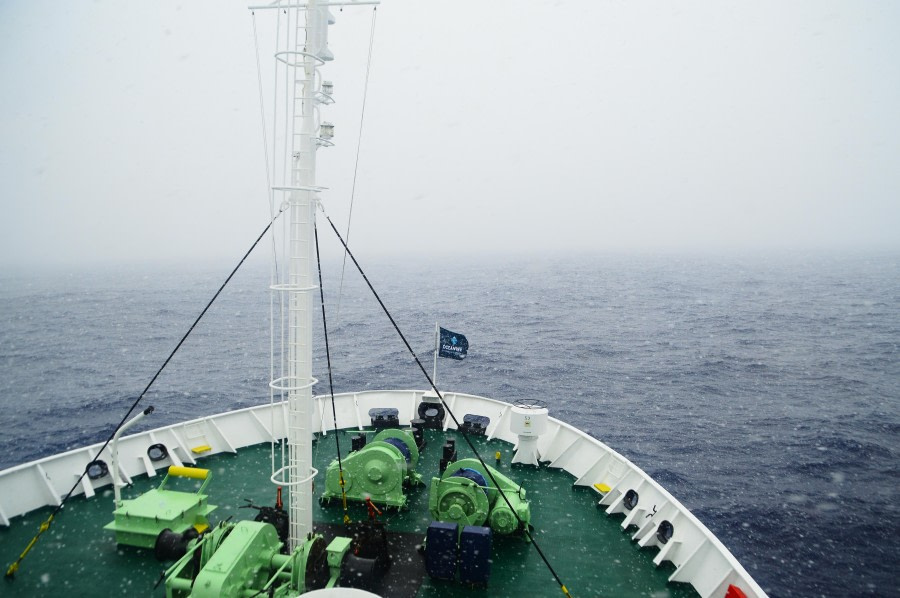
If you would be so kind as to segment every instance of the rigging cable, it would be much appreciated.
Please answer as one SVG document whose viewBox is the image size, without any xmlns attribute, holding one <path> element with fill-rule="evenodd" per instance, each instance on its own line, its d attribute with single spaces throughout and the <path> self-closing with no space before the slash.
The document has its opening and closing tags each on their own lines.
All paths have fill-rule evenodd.
<svg viewBox="0 0 900 598">
<path fill-rule="evenodd" d="M 443 406 L 452 419 L 457 428 L 457 432 L 461 434 L 469 447 L 489 477 L 517 521 L 560 587 L 564 595 L 572 598 L 570 593 L 544 554 L 537 542 L 521 519 L 485 462 L 480 455 L 468 435 L 462 428 L 461 424 L 444 399 L 431 377 L 428 373 L 378 294 L 328 215 L 324 212 L 324 208 L 319 202 L 319 207 L 334 232 L 357 269 L 393 326 L 395 330 L 434 391 Z"/>
<path fill-rule="evenodd" d="M 99 457 L 108 446 L 119 429 L 123 426 L 154 383 L 224 289 L 272 225 L 270 221 L 212 297 L 171 352 L 101 447 L 95 454 Z M 40 526 L 39 530 L 14 563 L 10 565 L 5 574 L 6 578 L 13 578 L 18 569 L 20 564 L 35 545 L 43 533 L 49 529 L 55 517 L 62 509 L 82 481 L 88 470 L 89 463 L 71 488 L 44 522 Z"/>
<path fill-rule="evenodd" d="M 350 206 L 347 221 L 346 238 L 349 243 L 349 239 L 358 173 L 358 169 L 361 147 L 369 78 L 371 68 L 374 42 L 374 37 L 377 12 L 377 7 L 374 6 L 370 28 L 370 35 L 362 101 L 355 161 L 351 189 Z M 339 285 L 334 316 L 335 326 L 340 322 L 340 316 L 347 255 L 345 251 L 343 258 Z M 324 426 L 325 414 L 323 410 L 321 414 L 320 424 Z"/>
<path fill-rule="evenodd" d="M 372 14 L 366 71 L 357 146 L 353 177 L 351 190 L 350 205 L 347 222 L 346 239 L 348 244 L 350 239 L 350 228 L 354 203 L 362 136 L 369 78 L 372 59 L 377 11 L 377 7 L 375 7 Z M 342 293 L 347 255 L 346 251 L 343 258 L 335 319 L 339 321 Z"/>
<path fill-rule="evenodd" d="M 262 136 L 266 174 L 267 194 L 270 217 L 270 222 L 274 223 L 275 218 L 274 205 L 274 192 L 272 188 L 266 124 L 263 87 L 259 54 L 258 37 L 255 16 L 255 11 L 251 11 L 257 73 Z M 275 293 L 271 292 L 270 300 L 270 380 L 275 379 L 274 370 L 274 317 Z M 271 234 L 272 266 L 270 273 L 271 286 L 277 284 L 278 278 L 278 258 L 276 236 Z M 271 443 L 271 470 L 275 471 L 275 441 L 274 436 Z M 275 430 L 275 410 L 270 408 L 271 418 L 271 429 Z M 270 389 L 270 405 L 274 403 L 274 389 Z"/>
<path fill-rule="evenodd" d="M 341 489 L 342 501 L 344 513 L 343 521 L 345 525 L 350 524 L 350 518 L 348 514 L 347 498 L 345 490 L 345 484 L 339 438 L 333 383 L 332 367 L 331 362 L 328 332 L 326 318 L 325 305 L 320 254 L 317 228 L 314 221 L 314 231 L 317 263 L 321 306 L 325 348 L 329 380 L 329 387 L 334 424 L 337 458 L 339 469 L 339 484 Z"/>
</svg>

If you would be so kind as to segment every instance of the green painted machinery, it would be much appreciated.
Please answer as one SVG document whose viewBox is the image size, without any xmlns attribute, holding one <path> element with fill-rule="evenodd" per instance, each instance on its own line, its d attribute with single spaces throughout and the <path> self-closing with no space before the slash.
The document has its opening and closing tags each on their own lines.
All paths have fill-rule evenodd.
<svg viewBox="0 0 900 598">
<path fill-rule="evenodd" d="M 125 545 L 153 549 L 161 533 L 167 530 L 179 534 L 189 532 L 195 536 L 208 528 L 209 524 L 207 517 L 216 507 L 208 504 L 208 496 L 203 493 L 212 478 L 212 473 L 206 469 L 188 467 L 170 466 L 165 477 L 157 489 L 153 489 L 132 500 L 123 500 L 114 511 L 114 521 L 103 527 L 115 532 L 116 542 Z M 165 489 L 171 478 L 184 478 L 203 481 L 196 493 Z"/>
<path fill-rule="evenodd" d="M 369 497 L 373 503 L 399 508 L 404 507 L 407 501 L 404 491 L 404 485 L 411 486 L 423 483 L 421 477 L 415 470 L 420 456 L 412 433 L 397 429 L 385 429 L 378 433 L 373 440 L 360 449 L 349 454 L 342 461 L 344 486 L 348 500 L 363 502 Z M 322 496 L 323 503 L 342 496 L 341 489 L 341 474 L 337 459 L 329 465 L 326 473 L 325 490 Z"/>
<path fill-rule="evenodd" d="M 229 523 L 222 524 L 192 542 L 185 555 L 165 572 L 166 598 L 236 598 L 250 596 L 285 597 L 334 586 L 339 578 L 341 563 L 349 551 L 351 539 L 337 537 L 326 547 L 324 538 L 320 535 L 312 535 L 289 554 L 281 554 L 282 544 L 273 525 L 254 521 L 242 521 L 235 524 Z"/>
<path fill-rule="evenodd" d="M 480 526 L 487 525 L 495 532 L 501 534 L 512 534 L 521 528 L 519 521 L 526 526 L 530 523 L 530 507 L 523 488 L 496 470 L 480 463 L 477 459 L 470 458 L 457 461 L 449 465 L 440 478 L 433 478 L 430 489 L 429 506 L 431 514 L 436 520 L 458 524 L 462 527 L 468 525 Z M 501 490 L 510 505 L 500 495 Z M 493 475 L 494 483 L 487 470 Z"/>
</svg>

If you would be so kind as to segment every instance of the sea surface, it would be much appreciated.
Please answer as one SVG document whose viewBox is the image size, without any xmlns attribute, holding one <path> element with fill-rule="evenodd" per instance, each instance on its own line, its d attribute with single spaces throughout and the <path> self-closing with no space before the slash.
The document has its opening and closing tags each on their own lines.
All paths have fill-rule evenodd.
<svg viewBox="0 0 900 598">
<path fill-rule="evenodd" d="M 900 596 L 900 349 L 900 253 L 844 255 L 682 256 L 595 255 L 563 258 L 462 261 L 453 264 L 362 262 L 374 285 L 430 372 L 435 323 L 468 336 L 469 358 L 439 362 L 438 387 L 511 401 L 534 400 L 545 403 L 554 416 L 580 427 L 619 451 L 658 480 L 716 534 L 771 596 Z M 114 267 L 0 274 L 0 469 L 106 438 L 230 270 L 225 266 Z M 268 267 L 254 263 L 238 274 L 149 391 L 141 405 L 156 407 L 145 429 L 212 412 L 268 403 L 270 337 Z M 326 265 L 325 289 L 336 391 L 426 387 L 425 380 L 357 274 L 347 269 L 340 295 L 340 263 Z M 326 382 L 324 350 L 315 355 L 315 376 Z"/>
</svg>

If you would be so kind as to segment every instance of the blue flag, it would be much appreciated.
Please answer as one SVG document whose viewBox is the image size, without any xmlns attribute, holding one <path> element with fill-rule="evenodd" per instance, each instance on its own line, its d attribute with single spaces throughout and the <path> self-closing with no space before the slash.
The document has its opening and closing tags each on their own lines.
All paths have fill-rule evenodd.
<svg viewBox="0 0 900 598">
<path fill-rule="evenodd" d="M 448 330 L 441 327 L 439 337 L 439 349 L 438 356 L 461 360 L 465 358 L 468 350 L 468 342 L 465 336 Z"/>
</svg>

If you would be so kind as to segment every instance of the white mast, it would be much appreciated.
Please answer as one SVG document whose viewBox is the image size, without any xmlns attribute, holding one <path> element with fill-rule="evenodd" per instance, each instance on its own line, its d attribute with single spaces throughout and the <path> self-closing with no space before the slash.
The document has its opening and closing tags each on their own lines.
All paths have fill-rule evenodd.
<svg viewBox="0 0 900 598">
<path fill-rule="evenodd" d="M 291 488 L 289 505 L 291 550 L 302 543 L 313 530 L 312 521 L 312 454 L 311 445 L 313 417 L 312 386 L 315 382 L 312 376 L 312 291 L 318 288 L 313 279 L 314 237 L 317 131 L 315 108 L 318 89 L 316 67 L 323 62 L 328 23 L 327 8 L 317 7 L 317 0 L 310 0 L 306 13 L 306 36 L 295 35 L 295 57 L 303 62 L 294 71 L 294 120 L 292 128 L 291 189 L 289 196 L 290 211 L 289 256 L 288 333 L 288 377 L 291 382 L 288 394 L 288 424 L 289 476 L 295 485 Z"/>
<path fill-rule="evenodd" d="M 270 288 L 282 296 L 280 363 L 275 367 L 275 354 L 273 350 L 273 379 L 269 387 L 287 401 L 286 427 L 287 445 L 286 463 L 272 475 L 272 483 L 289 487 L 290 549 L 295 549 L 313 531 L 312 510 L 313 500 L 312 481 L 317 472 L 312 463 L 313 409 L 313 388 L 317 381 L 312 375 L 312 293 L 318 290 L 313 261 L 315 257 L 314 229 L 317 194 L 325 188 L 316 186 L 316 151 L 318 147 L 331 145 L 333 125 L 318 122 L 318 104 L 332 104 L 330 83 L 322 81 L 317 68 L 333 58 L 327 46 L 327 27 L 335 21 L 327 7 L 337 5 L 378 4 L 373 0 L 349 1 L 308 0 L 305 4 L 288 0 L 250 9 L 274 9 L 286 15 L 287 39 L 293 42 L 286 49 L 276 48 L 276 81 L 280 62 L 287 70 L 287 80 L 292 87 L 290 104 L 284 107 L 289 130 L 283 142 L 289 163 L 281 174 L 281 182 L 273 186 L 273 197 L 284 197 L 288 223 L 286 256 L 287 264 L 282 263 L 279 277 Z M 273 335 L 277 333 L 273 323 Z"/>
<path fill-rule="evenodd" d="M 289 541 L 291 550 L 301 544 L 312 531 L 313 477 L 317 474 L 312 465 L 312 388 L 316 381 L 312 376 L 312 292 L 318 289 L 313 276 L 314 242 L 314 223 L 317 195 L 322 189 L 316 186 L 316 150 L 320 143 L 331 144 L 319 138 L 316 103 L 330 103 L 331 98 L 321 92 L 317 68 L 331 57 L 327 47 L 328 8 L 313 0 L 304 5 L 285 3 L 253 8 L 286 9 L 288 36 L 294 45 L 284 50 L 278 49 L 274 57 L 288 69 L 287 79 L 292 87 L 292 102 L 286 108 L 289 133 L 284 142 L 284 149 L 288 154 L 289 165 L 282 174 L 282 182 L 273 188 L 274 195 L 286 197 L 287 239 L 286 264 L 282 264 L 280 277 L 270 288 L 282 294 L 282 336 L 280 365 L 272 370 L 281 374 L 269 386 L 287 400 L 286 432 L 287 440 L 287 463 L 272 475 L 272 482 L 289 487 Z"/>
<path fill-rule="evenodd" d="M 312 315 L 311 293 L 307 290 L 314 286 L 311 275 L 312 243 L 312 223 L 315 216 L 313 193 L 309 190 L 293 189 L 289 195 L 289 283 L 292 288 L 288 296 L 288 376 L 292 383 L 288 395 L 288 426 L 289 474 L 291 481 L 300 483 L 291 488 L 289 500 L 290 534 L 290 549 L 295 549 L 312 530 L 312 481 L 301 482 L 312 472 L 311 448 L 312 400 L 311 343 Z M 311 0 L 307 14 L 307 40 L 297 34 L 295 41 L 297 52 L 304 52 L 302 69 L 295 69 L 294 85 L 295 93 L 294 110 L 300 102 L 300 114 L 295 114 L 293 126 L 294 151 L 291 158 L 291 187 L 312 187 L 315 183 L 315 147 L 312 142 L 314 117 L 311 97 L 314 93 L 315 77 L 314 56 L 302 44 L 315 46 L 318 11 Z"/>
</svg>

